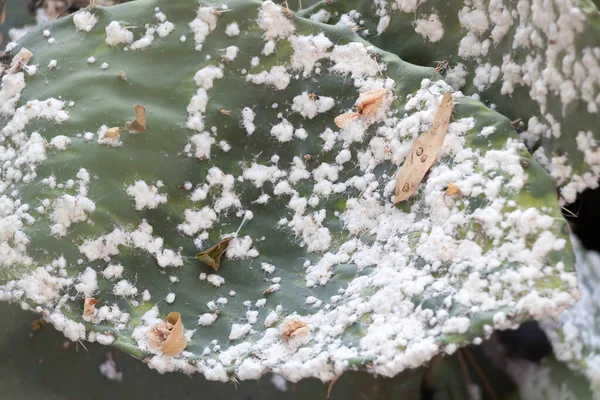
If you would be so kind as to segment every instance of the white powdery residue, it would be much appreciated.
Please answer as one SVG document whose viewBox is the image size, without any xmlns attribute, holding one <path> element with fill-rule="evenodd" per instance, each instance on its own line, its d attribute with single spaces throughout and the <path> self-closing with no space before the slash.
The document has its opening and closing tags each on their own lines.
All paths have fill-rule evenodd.
<svg viewBox="0 0 600 400">
<path fill-rule="evenodd" d="M 466 83 L 466 79 L 468 72 L 465 65 L 461 63 L 457 63 L 454 67 L 448 69 L 446 73 L 445 80 L 454 90 L 460 90 Z"/>
<path fill-rule="evenodd" d="M 466 317 L 452 317 L 447 319 L 442 327 L 442 332 L 446 334 L 455 333 L 463 334 L 469 330 L 470 324 L 470 319 Z"/>
<path fill-rule="evenodd" d="M 205 313 L 200 316 L 198 320 L 198 325 L 204 326 L 208 326 L 213 325 L 216 320 L 217 320 L 218 314 L 216 313 Z"/>
<path fill-rule="evenodd" d="M 107 266 L 102 272 L 102 276 L 107 279 L 112 279 L 119 278 L 123 275 L 124 268 L 121 263 L 117 262 L 116 263 L 112 263 Z"/>
<path fill-rule="evenodd" d="M 225 254 L 227 258 L 232 259 L 242 259 L 250 257 L 258 257 L 258 251 L 252 248 L 252 240 L 250 236 L 245 236 L 240 238 L 236 237 L 230 241 Z"/>
<path fill-rule="evenodd" d="M 90 262 L 100 259 L 107 259 L 111 256 L 119 254 L 119 246 L 128 244 L 130 239 L 128 234 L 121 229 L 115 228 L 112 232 L 96 239 L 91 239 L 85 240 L 83 244 L 78 247 L 80 252 L 86 256 Z"/>
<path fill-rule="evenodd" d="M 292 230 L 294 234 L 302 238 L 302 245 L 308 246 L 307 247 L 308 252 L 320 252 L 325 251 L 330 247 L 332 240 L 331 234 L 328 228 L 323 226 L 322 223 L 326 215 L 326 210 L 323 209 L 308 216 L 305 216 L 297 212 L 292 219 L 287 224 Z"/>
<path fill-rule="evenodd" d="M 186 146 L 185 150 L 188 157 L 194 156 L 201 160 L 205 159 L 210 158 L 211 154 L 211 148 L 216 140 L 207 132 L 203 132 L 198 134 L 194 135 L 190 138 L 190 143 Z M 188 120 L 188 124 L 191 122 Z"/>
<path fill-rule="evenodd" d="M 199 88 L 196 93 L 192 98 L 189 103 L 187 107 L 188 114 L 188 118 L 186 126 L 191 129 L 198 131 L 203 131 L 204 127 L 203 114 L 205 112 L 207 104 L 209 99 L 207 91 L 203 88 Z M 205 136 L 209 133 L 204 132 Z M 210 146 L 207 147 L 210 149 Z"/>
<path fill-rule="evenodd" d="M 486 39 L 480 42 L 474 33 L 468 31 L 467 35 L 462 38 L 459 43 L 458 54 L 461 57 L 466 59 L 471 58 L 477 58 L 481 56 L 487 56 L 491 43 L 490 39 Z"/>
<path fill-rule="evenodd" d="M 248 324 L 233 324 L 231 330 L 229 337 L 229 340 L 236 340 L 241 338 L 245 336 L 249 333 L 252 328 L 252 325 Z"/>
<path fill-rule="evenodd" d="M 79 11 L 73 15 L 73 22 L 76 26 L 76 30 L 80 31 L 84 31 L 88 32 L 92 30 L 95 25 L 98 21 L 97 17 L 87 11 Z"/>
<path fill-rule="evenodd" d="M 51 323 L 56 330 L 60 331 L 69 339 L 74 342 L 76 341 L 85 340 L 86 336 L 85 327 L 82 323 L 78 323 L 70 319 L 62 314 L 58 312 L 54 312 L 48 317 L 46 317 L 47 321 Z"/>
<path fill-rule="evenodd" d="M 225 283 L 225 279 L 222 277 L 218 275 L 214 274 L 209 274 L 206 278 L 206 280 L 214 286 L 217 287 L 219 287 Z"/>
<path fill-rule="evenodd" d="M 119 44 L 127 44 L 132 43 L 133 39 L 133 33 L 128 30 L 124 28 L 117 21 L 113 21 L 105 28 L 106 36 L 106 43 L 110 46 L 115 46 Z"/>
<path fill-rule="evenodd" d="M 30 100 L 24 105 L 14 110 L 14 104 L 20 97 L 20 92 L 24 87 L 24 80 L 22 87 L 20 83 L 23 77 L 17 78 L 21 72 L 14 74 L 5 74 L 2 80 L 2 91 L 0 91 L 0 103 L 3 115 L 9 115 L 13 114 L 13 118 L 5 124 L 1 132 L 4 135 L 10 136 L 15 135 L 24 130 L 25 126 L 34 119 L 44 119 L 58 123 L 66 122 L 69 118 L 68 113 L 63 109 L 67 103 L 54 98 L 49 98 L 45 100 Z M 2 104 L 2 100 L 6 100 L 9 104 Z M 12 77 L 17 76 L 16 82 Z M 8 82 L 8 86 L 4 85 Z"/>
<path fill-rule="evenodd" d="M 310 19 L 315 22 L 323 23 L 327 23 L 331 17 L 331 13 L 325 9 L 321 9 L 315 13 L 310 16 Z"/>
<path fill-rule="evenodd" d="M 240 34 L 240 30 L 239 26 L 237 22 L 233 22 L 229 24 L 228 24 L 225 31 L 226 35 L 230 36 L 230 37 L 239 35 Z"/>
<path fill-rule="evenodd" d="M 264 32 L 263 38 L 268 39 L 286 38 L 293 33 L 295 29 L 295 27 L 291 20 L 286 17 L 281 7 L 269 0 L 262 3 L 258 14 L 258 18 L 257 22 L 259 26 Z"/>
<path fill-rule="evenodd" d="M 193 21 L 189 23 L 189 26 L 192 30 L 194 34 L 195 46 L 195 50 L 200 51 L 202 50 L 202 46 L 207 37 L 216 27 L 218 19 L 218 11 L 211 7 L 201 7 L 197 11 L 197 16 Z"/>
<path fill-rule="evenodd" d="M 115 339 L 114 335 L 109 334 L 105 334 L 93 332 L 89 332 L 87 341 L 92 342 L 96 342 L 103 345 L 109 345 L 113 343 Z"/>
<path fill-rule="evenodd" d="M 69 287 L 73 281 L 71 278 L 67 278 L 51 275 L 44 267 L 38 267 L 33 271 L 25 275 L 15 284 L 15 288 L 23 291 L 26 297 L 38 304 L 50 306 L 53 306 L 55 301 L 61 296 L 61 292 Z"/>
<path fill-rule="evenodd" d="M 147 26 L 144 36 L 132 43 L 129 47 L 132 50 L 143 50 L 149 47 L 154 40 L 154 35 L 156 31 L 154 27 L 153 26 L 149 26 L 148 28 Z"/>
<path fill-rule="evenodd" d="M 248 135 L 252 135 L 255 131 L 256 128 L 253 122 L 256 114 L 254 112 L 251 108 L 247 107 L 245 107 L 242 111 L 242 122 L 241 120 L 242 125 L 245 129 Z"/>
<path fill-rule="evenodd" d="M 389 27 L 391 20 L 391 16 L 386 14 L 380 17 L 377 27 L 377 34 L 380 35 Z"/>
<path fill-rule="evenodd" d="M 246 180 L 249 180 L 258 188 L 262 187 L 266 181 L 272 182 L 273 183 L 277 180 L 285 176 L 285 171 L 281 170 L 276 166 L 270 165 L 272 166 L 261 165 L 263 164 L 252 163 L 251 167 L 244 169 L 242 177 Z"/>
<path fill-rule="evenodd" d="M 488 11 L 489 11 L 489 18 L 492 24 L 493 28 L 490 36 L 495 44 L 498 44 L 508 31 L 513 23 L 512 17 L 509 8 L 505 6 L 502 0 L 490 0 Z"/>
<path fill-rule="evenodd" d="M 185 219 L 182 224 L 178 225 L 178 229 L 187 235 L 193 235 L 199 231 L 209 229 L 213 226 L 214 222 L 217 220 L 217 216 L 214 210 L 209 207 L 204 207 L 199 210 L 195 210 L 187 209 L 184 213 Z"/>
<path fill-rule="evenodd" d="M 430 42 L 435 43 L 443 38 L 444 31 L 443 26 L 437 14 L 430 14 L 427 18 L 419 19 L 414 22 L 415 30 L 416 33 L 425 38 Z"/>
<path fill-rule="evenodd" d="M 330 67 L 331 71 L 345 75 L 351 74 L 352 78 L 362 78 L 375 76 L 385 69 L 385 64 L 379 64 L 369 54 L 365 46 L 361 43 L 356 42 L 352 42 L 345 45 L 335 45 L 329 56 L 334 65 Z"/>
<path fill-rule="evenodd" d="M 274 66 L 268 71 L 263 71 L 257 74 L 249 74 L 246 76 L 246 80 L 255 84 L 263 84 L 271 86 L 278 90 L 282 90 L 286 88 L 290 82 L 291 76 L 287 72 L 285 66 Z"/>
<path fill-rule="evenodd" d="M 130 282 L 124 279 L 113 286 L 113 294 L 117 296 L 130 297 L 134 296 L 138 294 L 138 289 Z"/>
<path fill-rule="evenodd" d="M 294 132 L 294 128 L 292 124 L 286 119 L 282 119 L 282 121 L 271 128 L 270 133 L 275 138 L 280 142 L 287 142 L 292 140 Z"/>
<path fill-rule="evenodd" d="M 479 9 L 472 9 L 465 5 L 458 13 L 458 17 L 461 24 L 464 28 L 478 36 L 481 36 L 489 27 L 489 23 L 488 19 L 487 14 L 485 10 Z"/>
<path fill-rule="evenodd" d="M 99 366 L 100 373 L 106 378 L 110 380 L 121 381 L 123 377 L 123 373 L 118 371 L 117 370 L 116 364 L 110 355 L 110 353 L 107 353 L 107 358 L 105 362 Z M 100 341 L 96 337 L 96 341 Z"/>
<path fill-rule="evenodd" d="M 51 140 L 49 144 L 54 148 L 55 148 L 59 150 L 66 150 L 68 146 L 71 142 L 71 139 L 66 136 L 62 135 L 58 135 L 51 139 Z"/>
<path fill-rule="evenodd" d="M 164 21 L 156 27 L 156 33 L 162 38 L 167 37 L 173 31 L 175 27 L 174 24 L 169 21 Z"/>
<path fill-rule="evenodd" d="M 329 111 L 335 105 L 335 101 L 332 97 L 321 96 L 311 97 L 307 92 L 303 92 L 302 94 L 294 97 L 293 100 L 292 109 L 301 114 L 305 118 L 313 119 L 318 114 Z"/>
<path fill-rule="evenodd" d="M 239 48 L 236 46 L 230 46 L 225 49 L 225 54 L 224 56 L 225 60 L 229 61 L 233 61 L 237 56 L 239 52 Z"/>
<path fill-rule="evenodd" d="M 18 72 L 11 75 L 7 73 L 2 76 L 2 85 L 0 91 L 0 111 L 2 115 L 7 116 L 12 115 L 15 111 L 16 104 L 20 98 L 22 92 L 25 87 L 24 72 Z"/>
<path fill-rule="evenodd" d="M 394 0 L 394 5 L 401 11 L 405 13 L 415 13 L 419 5 L 426 2 L 426 0 Z"/>
<path fill-rule="evenodd" d="M 85 295 L 91 297 L 98 289 L 97 275 L 95 270 L 89 267 L 87 267 L 84 272 L 80 274 L 77 280 L 79 282 L 74 286 L 78 293 L 86 294 Z"/>
<path fill-rule="evenodd" d="M 165 296 L 165 301 L 170 304 L 171 304 L 175 301 L 176 295 L 177 294 L 170 292 L 172 293 L 167 294 L 166 298 Z"/>
<path fill-rule="evenodd" d="M 55 224 L 51 226 L 51 230 L 54 235 L 61 236 L 65 236 L 69 227 L 76 222 L 86 221 L 88 217 L 86 213 L 95 212 L 95 203 L 88 198 L 82 195 L 73 196 L 65 194 L 52 202 L 53 211 L 50 217 Z"/>
<path fill-rule="evenodd" d="M 160 194 L 158 191 L 158 187 L 154 185 L 148 185 L 144 180 L 137 180 L 133 185 L 127 186 L 126 191 L 127 194 L 135 200 L 135 209 L 139 211 L 146 209 L 155 209 L 161 204 L 167 204 L 167 194 Z"/>
<path fill-rule="evenodd" d="M 264 262 L 262 262 L 261 265 L 261 269 L 265 271 L 267 274 L 271 274 L 275 271 L 276 267 L 274 265 Z"/>
<path fill-rule="evenodd" d="M 303 71 L 303 76 L 308 77 L 314 68 L 316 63 L 321 59 L 327 57 L 327 50 L 334 44 L 322 33 L 315 36 L 311 35 L 305 36 L 292 36 L 288 39 L 294 52 L 291 58 L 291 65 L 293 69 Z"/>
<path fill-rule="evenodd" d="M 198 87 L 200 87 L 206 90 L 210 90 L 214 84 L 214 80 L 223 78 L 223 72 L 220 68 L 210 65 L 197 71 L 194 77 L 194 81 Z"/>
</svg>

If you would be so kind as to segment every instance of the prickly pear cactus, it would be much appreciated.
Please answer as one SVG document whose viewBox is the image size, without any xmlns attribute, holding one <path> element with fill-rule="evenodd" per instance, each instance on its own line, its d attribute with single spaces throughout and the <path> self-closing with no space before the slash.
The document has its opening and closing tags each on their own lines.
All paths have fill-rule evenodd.
<svg viewBox="0 0 600 400">
<path fill-rule="evenodd" d="M 562 203 L 574 203 L 577 194 L 588 188 L 597 188 L 600 175 L 597 151 L 600 93 L 600 50 L 598 39 L 600 32 L 600 16 L 595 5 L 589 1 L 553 0 L 523 0 L 516 2 L 499 0 L 438 2 L 410 0 L 382 0 L 366 1 L 324 0 L 301 12 L 302 16 L 352 29 L 379 48 L 395 53 L 404 60 L 422 65 L 435 66 L 455 89 L 477 97 L 511 119 L 530 149 L 556 180 Z"/>
<path fill-rule="evenodd" d="M 466 342 L 478 343 L 496 328 L 506 328 L 532 317 L 554 316 L 574 302 L 577 292 L 567 227 L 556 200 L 554 181 L 530 155 L 506 118 L 456 91 L 451 121 L 437 160 L 412 197 L 393 208 L 397 170 L 409 154 L 413 140 L 430 128 L 444 93 L 453 91 L 432 68 L 415 66 L 369 44 L 353 32 L 301 18 L 271 2 L 234 1 L 224 4 L 141 0 L 109 8 L 94 7 L 30 32 L 9 55 L 0 93 L 2 150 L 0 297 L 38 310 L 71 340 L 97 341 L 124 349 L 160 371 L 202 372 L 209 380 L 252 379 L 272 370 L 293 381 L 307 376 L 330 380 L 348 368 L 363 368 L 388 376 L 425 363 L 438 353 L 451 353 Z M 52 44 L 41 33 L 49 28 Z"/>
<path fill-rule="evenodd" d="M 558 319 L 545 319 L 542 325 L 552 343 L 557 359 L 566 363 L 574 370 L 582 372 L 588 378 L 594 398 L 600 398 L 600 381 L 598 377 L 600 372 L 600 348 L 598 338 L 598 308 L 597 300 L 598 282 L 600 270 L 600 256 L 596 251 L 586 251 L 575 238 L 573 241 L 575 253 L 577 257 L 577 270 L 579 277 L 579 286 L 581 290 L 581 297 L 575 305 L 562 313 Z"/>
</svg>

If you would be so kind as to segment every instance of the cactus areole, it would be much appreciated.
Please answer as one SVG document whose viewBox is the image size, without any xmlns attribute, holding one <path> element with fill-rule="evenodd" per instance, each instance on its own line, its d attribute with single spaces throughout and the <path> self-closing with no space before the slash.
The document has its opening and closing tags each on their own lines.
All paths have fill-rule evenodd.
<svg viewBox="0 0 600 400">
<path fill-rule="evenodd" d="M 234 0 L 227 3 L 141 0 L 112 7 L 93 7 L 34 29 L 6 52 L 0 99 L 0 298 L 36 310 L 72 341 L 95 341 L 127 351 L 160 371 L 200 372 L 212 380 L 255 379 L 273 371 L 294 382 L 307 376 L 329 381 L 347 369 L 362 368 L 387 376 L 424 364 L 439 353 L 451 353 L 464 344 L 481 342 L 496 328 L 514 327 L 525 319 L 556 316 L 576 300 L 578 291 L 567 226 L 561 214 L 554 180 L 530 154 L 508 119 L 446 83 L 437 69 L 413 65 L 371 44 L 346 24 L 324 24 L 326 9 L 316 7 L 306 19 L 269 1 Z M 394 206 L 398 171 L 410 156 L 415 164 L 431 153 L 435 159 L 421 177 L 408 176 L 415 192 Z M 412 25 L 405 39 L 437 42 L 445 34 L 439 18 L 431 16 Z M 442 139 L 417 148 L 412 143 L 424 134 L 444 130 Z M 443 98 L 450 108 L 440 129 L 436 115 Z M 409 7 L 409 1 L 396 1 L 397 7 Z"/>
</svg>

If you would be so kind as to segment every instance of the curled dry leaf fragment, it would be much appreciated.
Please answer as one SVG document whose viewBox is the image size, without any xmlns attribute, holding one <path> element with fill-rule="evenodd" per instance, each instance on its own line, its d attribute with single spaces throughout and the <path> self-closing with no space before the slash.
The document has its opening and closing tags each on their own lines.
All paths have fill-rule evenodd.
<svg viewBox="0 0 600 400">
<path fill-rule="evenodd" d="M 342 129 L 346 127 L 353 119 L 359 116 L 363 116 L 369 118 L 375 116 L 380 107 L 383 100 L 387 94 L 387 89 L 375 89 L 360 94 L 358 101 L 355 107 L 357 112 L 350 112 L 342 114 L 335 118 L 334 121 L 337 126 Z"/>
<path fill-rule="evenodd" d="M 95 312 L 95 305 L 100 301 L 88 296 L 86 296 L 84 301 L 83 316 L 84 317 L 91 317 Z"/>
<path fill-rule="evenodd" d="M 445 93 L 435 115 L 432 128 L 423 134 L 415 140 L 403 164 L 398 173 L 395 188 L 395 199 L 392 207 L 409 198 L 416 190 L 423 178 L 437 158 L 447 132 L 451 117 L 453 108 L 453 104 L 450 93 Z"/>
<path fill-rule="evenodd" d="M 281 331 L 282 341 L 286 342 L 293 338 L 298 337 L 309 335 L 310 331 L 306 322 L 296 317 L 292 316 L 293 317 L 287 317 L 282 323 L 281 327 Z"/>
<path fill-rule="evenodd" d="M 230 241 L 234 238 L 232 237 L 228 237 L 223 239 L 213 246 L 206 250 L 195 255 L 195 257 L 212 268 L 213 270 L 218 271 L 220 267 L 220 261 L 222 256 L 226 251 Z"/>
<path fill-rule="evenodd" d="M 104 134 L 104 138 L 113 139 L 118 139 L 120 136 L 118 127 L 114 127 L 107 129 Z"/>
<path fill-rule="evenodd" d="M 24 47 L 13 57 L 11 62 L 10 67 L 7 72 L 7 74 L 12 74 L 20 71 L 23 64 L 29 61 L 33 55 L 31 51 Z"/>
<path fill-rule="evenodd" d="M 164 355 L 171 356 L 179 355 L 187 346 L 187 339 L 185 338 L 183 324 L 182 325 L 180 314 L 176 312 L 172 312 L 167 315 L 165 320 L 158 323 L 151 328 L 147 334 L 148 345 L 151 350 L 158 351 L 162 351 Z"/>
<path fill-rule="evenodd" d="M 136 114 L 136 118 L 132 121 L 128 121 L 125 125 L 125 129 L 126 129 L 131 133 L 142 133 L 146 132 L 146 108 L 140 105 L 136 105 L 134 108 Z"/>
<path fill-rule="evenodd" d="M 445 192 L 445 195 L 452 196 L 462 196 L 462 193 L 456 184 L 449 182 Z"/>
</svg>

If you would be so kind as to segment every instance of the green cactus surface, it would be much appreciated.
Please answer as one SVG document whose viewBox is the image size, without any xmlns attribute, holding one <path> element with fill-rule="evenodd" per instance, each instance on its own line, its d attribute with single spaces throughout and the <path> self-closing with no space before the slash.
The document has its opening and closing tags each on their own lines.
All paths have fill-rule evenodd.
<svg viewBox="0 0 600 400">
<path fill-rule="evenodd" d="M 432 68 L 413 65 L 368 43 L 352 31 L 299 17 L 271 2 L 237 0 L 223 4 L 214 2 L 140 0 L 112 7 L 94 7 L 31 30 L 5 58 L 15 65 L 4 72 L 0 94 L 1 178 L 0 189 L 0 298 L 38 311 L 70 339 L 96 341 L 118 347 L 161 371 L 200 372 L 212 380 L 255 379 L 272 370 L 292 381 L 311 376 L 328 381 L 349 369 L 364 368 L 387 377 L 428 362 L 433 356 L 488 337 L 494 328 L 513 327 L 525 319 L 554 316 L 574 302 L 578 292 L 567 227 L 557 202 L 555 182 L 527 150 L 508 119 L 471 98 L 455 93 L 452 120 L 438 159 L 412 198 L 392 208 L 396 174 L 415 138 L 429 129 L 443 94 L 452 90 Z M 180 314 L 188 344 L 183 353 L 168 357 L 155 342 L 163 319 L 172 311 Z M 217 272 L 194 256 L 229 239 Z M 377 100 L 339 129 L 333 119 L 352 110 L 358 99 L 376 93 Z M 137 104 L 146 108 L 146 132 L 132 133 L 135 124 Z M 34 54 L 27 63 L 18 62 L 25 48 Z M 94 307 L 83 308 L 86 297 L 98 300 Z M 52 44 L 41 33 L 50 28 Z"/>
<path fill-rule="evenodd" d="M 388 0 L 362 1 L 325 0 L 299 12 L 303 16 L 354 30 L 375 46 L 395 54 L 404 60 L 417 64 L 437 67 L 451 85 L 466 94 L 479 96 L 481 100 L 512 120 L 531 151 L 556 180 L 562 203 L 574 203 L 577 194 L 588 188 L 597 188 L 600 173 L 597 152 L 600 94 L 600 51 L 598 40 L 600 36 L 600 15 L 595 5 L 588 1 L 552 0 L 525 0 L 517 2 L 497 0 L 473 2 L 469 1 L 454 1 L 443 3 L 431 1 Z"/>
</svg>

